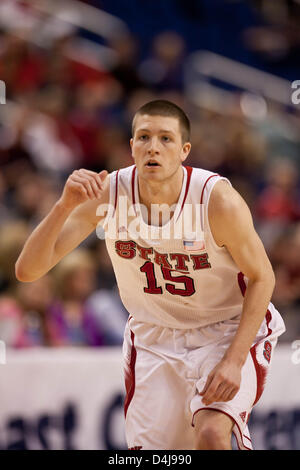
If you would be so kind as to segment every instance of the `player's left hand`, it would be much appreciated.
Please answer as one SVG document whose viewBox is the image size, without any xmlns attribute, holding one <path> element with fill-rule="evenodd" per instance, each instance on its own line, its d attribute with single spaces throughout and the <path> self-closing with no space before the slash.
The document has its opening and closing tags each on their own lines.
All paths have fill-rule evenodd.
<svg viewBox="0 0 300 470">
<path fill-rule="evenodd" d="M 205 385 L 203 389 L 200 393 L 203 403 L 207 406 L 214 402 L 226 402 L 232 400 L 240 388 L 241 378 L 241 366 L 238 365 L 230 361 L 224 359 L 219 362 L 209 374 Z"/>
</svg>

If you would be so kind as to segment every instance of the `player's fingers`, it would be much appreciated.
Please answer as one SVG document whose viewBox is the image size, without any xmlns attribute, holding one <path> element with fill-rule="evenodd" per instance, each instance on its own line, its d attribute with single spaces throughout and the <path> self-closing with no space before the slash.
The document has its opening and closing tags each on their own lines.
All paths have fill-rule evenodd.
<svg viewBox="0 0 300 470">
<path fill-rule="evenodd" d="M 81 170 L 78 170 L 80 175 L 83 176 L 90 177 L 88 178 L 94 180 L 100 190 L 104 189 L 103 188 L 103 181 L 105 178 L 106 177 L 101 177 L 101 173 L 106 172 L 107 175 L 109 173 L 105 170 L 99 173 L 94 172 L 90 170 L 83 169 L 79 169 Z"/>
<path fill-rule="evenodd" d="M 96 195 L 94 193 L 91 185 L 89 181 L 88 180 L 77 175 L 73 175 L 71 179 L 72 182 L 80 183 L 81 184 L 86 188 L 88 195 L 90 199 L 96 199 Z"/>
<path fill-rule="evenodd" d="M 234 398 L 238 390 L 238 388 L 233 386 L 228 386 L 228 385 L 218 389 L 218 395 L 215 401 L 221 402 L 221 401 L 225 402 L 229 401 Z"/>
<path fill-rule="evenodd" d="M 101 180 L 99 177 L 99 175 L 93 172 L 89 172 L 89 170 L 79 170 L 78 172 L 78 176 L 88 180 L 97 199 L 101 196 L 103 187 Z"/>
<path fill-rule="evenodd" d="M 232 388 L 234 389 L 230 389 L 227 393 L 225 397 L 224 401 L 228 401 L 232 400 L 235 396 L 238 390 L 237 388 Z"/>
<path fill-rule="evenodd" d="M 216 393 L 217 389 L 219 385 L 219 381 L 214 377 L 208 386 L 207 390 L 204 393 L 202 399 L 203 403 L 207 405 L 213 402 L 214 401 L 214 397 Z"/>
<path fill-rule="evenodd" d="M 108 175 L 108 171 L 106 170 L 102 170 L 99 174 L 99 176 L 101 180 L 102 183 Z"/>
<path fill-rule="evenodd" d="M 82 184 L 86 189 L 90 198 L 94 198 L 94 194 L 91 186 L 89 181 L 85 178 L 81 177 L 78 172 L 76 172 L 72 175 L 71 180 L 71 182 L 74 182 Z"/>
<path fill-rule="evenodd" d="M 209 398 L 215 402 L 225 401 L 225 397 L 227 396 L 228 388 L 228 387 L 225 383 L 221 383 L 216 390 L 215 394 Z"/>
<path fill-rule="evenodd" d="M 88 199 L 89 197 L 87 189 L 86 190 L 85 186 L 78 182 L 72 181 L 72 186 L 76 188 L 78 191 L 80 193 Z"/>
<path fill-rule="evenodd" d="M 198 393 L 203 396 L 205 394 L 213 379 L 213 375 L 208 375 L 206 382 L 204 386 L 204 387 L 201 392 Z"/>
<path fill-rule="evenodd" d="M 102 186 L 100 189 L 98 184 L 94 178 L 88 178 L 88 179 L 90 183 L 94 193 L 96 197 L 96 198 L 100 198 L 102 193 Z"/>
</svg>

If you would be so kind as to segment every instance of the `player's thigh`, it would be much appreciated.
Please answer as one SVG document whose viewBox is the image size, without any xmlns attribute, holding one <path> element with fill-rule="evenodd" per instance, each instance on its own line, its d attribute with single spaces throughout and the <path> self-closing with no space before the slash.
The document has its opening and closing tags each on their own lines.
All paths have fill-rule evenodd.
<svg viewBox="0 0 300 470">
<path fill-rule="evenodd" d="M 144 449 L 187 449 L 192 448 L 194 431 L 191 425 L 191 416 L 189 408 L 189 398 L 191 394 L 192 384 L 185 380 L 183 369 L 181 374 L 181 364 L 141 347 L 137 339 L 132 337 L 134 341 L 133 357 L 127 354 L 126 359 L 127 363 L 125 369 L 130 370 L 132 386 L 127 386 L 127 395 L 125 401 L 125 410 L 126 416 L 125 423 L 126 437 L 129 448 L 140 447 Z"/>
</svg>

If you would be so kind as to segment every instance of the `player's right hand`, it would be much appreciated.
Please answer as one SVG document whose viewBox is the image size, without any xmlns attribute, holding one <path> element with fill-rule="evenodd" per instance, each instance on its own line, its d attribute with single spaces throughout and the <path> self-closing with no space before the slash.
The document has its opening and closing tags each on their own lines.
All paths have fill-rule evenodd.
<svg viewBox="0 0 300 470">
<path fill-rule="evenodd" d="M 81 169 L 79 170 L 75 170 L 68 178 L 64 187 L 60 201 L 64 207 L 73 209 L 82 203 L 87 201 L 100 199 L 103 192 L 105 179 L 109 173 L 105 170 L 98 173 L 85 169 Z"/>
</svg>

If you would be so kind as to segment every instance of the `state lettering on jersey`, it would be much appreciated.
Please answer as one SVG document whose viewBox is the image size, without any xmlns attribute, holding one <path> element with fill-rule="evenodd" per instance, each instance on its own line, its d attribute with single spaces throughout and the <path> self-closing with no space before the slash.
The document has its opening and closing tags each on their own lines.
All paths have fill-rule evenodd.
<svg viewBox="0 0 300 470">
<path fill-rule="evenodd" d="M 170 253 L 170 259 L 172 260 L 176 260 L 177 263 L 175 267 L 175 270 L 182 271 L 188 271 L 188 267 L 187 267 L 185 262 L 190 260 L 189 256 L 185 254 L 179 253 Z"/>
<path fill-rule="evenodd" d="M 115 242 L 115 252 L 122 258 L 131 260 L 137 256 L 144 260 L 152 262 L 158 265 L 162 268 L 180 272 L 189 272 L 188 263 L 193 263 L 191 267 L 194 271 L 211 268 L 211 265 L 209 261 L 208 253 L 195 254 L 179 253 L 160 253 L 151 247 L 143 247 L 134 241 L 125 241 L 119 240 Z"/>
<path fill-rule="evenodd" d="M 137 248 L 139 252 L 139 256 L 143 259 L 148 260 L 146 261 L 151 261 L 149 257 L 150 254 L 153 254 L 153 248 L 148 248 L 142 247 L 137 244 Z"/>
<path fill-rule="evenodd" d="M 194 255 L 190 255 L 190 257 L 193 262 L 193 269 L 196 270 L 210 268 L 211 266 L 211 265 L 208 260 L 208 253 L 202 253 L 204 254 Z"/>
<path fill-rule="evenodd" d="M 132 241 L 122 241 L 118 240 L 120 241 L 115 242 L 115 248 L 117 253 L 121 258 L 130 259 L 134 258 L 136 255 L 136 243 Z"/>
<path fill-rule="evenodd" d="M 154 250 L 154 262 L 159 265 L 167 269 L 172 269 L 172 265 L 168 262 L 168 254 L 162 254 Z"/>
</svg>

